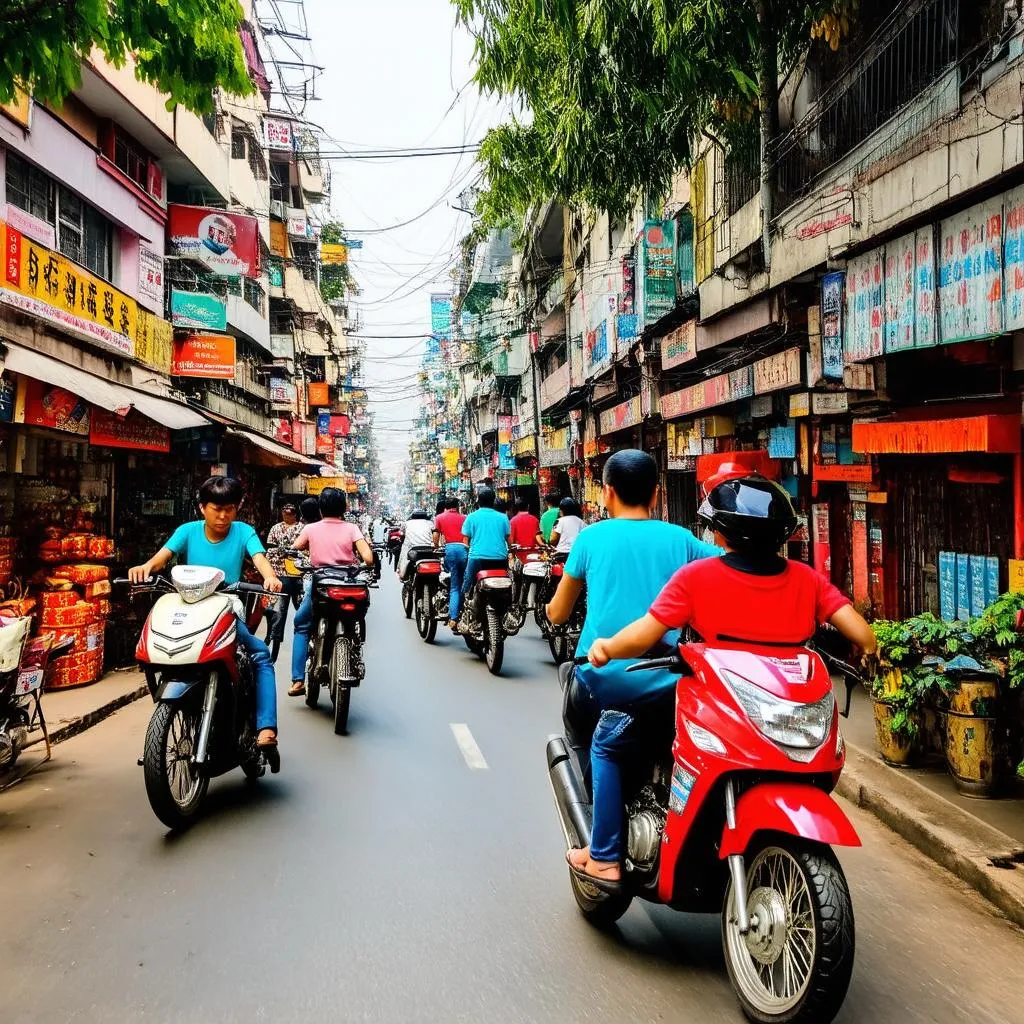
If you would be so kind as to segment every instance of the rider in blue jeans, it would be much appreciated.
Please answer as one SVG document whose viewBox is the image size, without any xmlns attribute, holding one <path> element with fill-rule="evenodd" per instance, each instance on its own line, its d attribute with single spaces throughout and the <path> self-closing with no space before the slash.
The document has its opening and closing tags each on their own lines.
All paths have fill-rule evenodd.
<svg viewBox="0 0 1024 1024">
<path fill-rule="evenodd" d="M 198 498 L 202 519 L 179 526 L 166 543 L 147 563 L 129 569 L 129 578 L 133 584 L 143 583 L 177 556 L 179 564 L 211 567 L 223 571 L 227 585 L 240 582 L 246 555 L 250 557 L 263 578 L 265 589 L 272 593 L 281 593 L 282 584 L 266 556 L 264 548 L 252 525 L 235 521 L 244 495 L 242 484 L 233 477 L 213 476 L 200 487 Z M 277 748 L 276 678 L 267 644 L 252 635 L 241 617 L 237 622 L 238 643 L 248 652 L 254 672 L 256 691 L 257 744 L 262 748 Z"/>
<path fill-rule="evenodd" d="M 444 563 L 446 571 L 450 574 L 449 589 L 449 626 L 453 631 L 457 631 L 457 623 L 461 608 L 462 590 L 469 551 L 464 541 L 463 527 L 467 517 L 461 513 L 459 499 L 452 498 L 446 502 L 444 511 L 436 517 L 433 540 L 436 547 L 444 544 Z"/>
</svg>

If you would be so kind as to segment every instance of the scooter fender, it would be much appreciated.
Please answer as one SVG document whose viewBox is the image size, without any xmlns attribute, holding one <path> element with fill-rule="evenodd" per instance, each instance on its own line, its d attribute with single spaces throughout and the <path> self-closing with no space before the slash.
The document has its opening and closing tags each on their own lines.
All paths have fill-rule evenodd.
<svg viewBox="0 0 1024 1024">
<path fill-rule="evenodd" d="M 183 703 L 191 694 L 200 700 L 205 689 L 205 679 L 197 678 L 193 679 L 168 679 L 161 682 L 154 695 L 154 703 L 167 703 L 172 704 Z"/>
<path fill-rule="evenodd" d="M 861 842 L 852 824 L 834 799 L 822 790 L 803 783 L 766 782 L 747 791 L 737 800 L 735 830 L 725 826 L 720 847 L 720 859 L 745 853 L 754 835 L 759 832 L 779 832 L 830 846 L 860 846 Z"/>
</svg>

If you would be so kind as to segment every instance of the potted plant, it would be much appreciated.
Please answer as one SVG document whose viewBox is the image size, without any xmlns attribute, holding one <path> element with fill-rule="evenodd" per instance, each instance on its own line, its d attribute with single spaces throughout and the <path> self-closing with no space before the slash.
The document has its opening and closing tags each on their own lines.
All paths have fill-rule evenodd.
<svg viewBox="0 0 1024 1024">
<path fill-rule="evenodd" d="M 919 738 L 924 719 L 923 709 L 919 701 L 919 684 L 916 672 L 921 668 L 922 654 L 918 649 L 912 632 L 905 623 L 881 620 L 872 625 L 878 644 L 878 669 L 869 685 L 873 702 L 876 738 L 882 759 L 891 766 L 904 767 L 912 764 L 919 749 Z"/>
</svg>

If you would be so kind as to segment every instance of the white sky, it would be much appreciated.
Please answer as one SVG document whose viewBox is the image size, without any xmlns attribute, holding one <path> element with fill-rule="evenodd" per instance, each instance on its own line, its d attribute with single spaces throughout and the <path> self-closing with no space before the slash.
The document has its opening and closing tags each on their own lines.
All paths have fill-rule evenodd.
<svg viewBox="0 0 1024 1024">
<path fill-rule="evenodd" d="M 316 89 L 321 101 L 309 105 L 306 115 L 346 149 L 436 146 L 478 142 L 489 127 L 503 120 L 504 102 L 480 97 L 471 79 L 473 40 L 455 21 L 455 9 L 449 0 L 304 0 L 315 62 L 326 67 Z M 468 228 L 468 218 L 451 207 L 460 192 L 477 178 L 473 155 L 379 161 L 333 160 L 331 210 L 365 246 L 351 254 L 353 273 L 364 291 L 358 300 L 365 334 L 394 335 L 430 331 L 429 294 L 451 290 L 450 267 L 455 245 Z M 412 422 L 421 406 L 413 388 L 424 346 L 424 339 L 370 339 L 367 343 L 366 379 L 377 424 L 377 439 L 384 472 L 394 475 L 407 456 Z M 379 234 L 359 230 L 386 228 L 419 216 L 432 207 L 431 212 L 405 227 Z"/>
</svg>

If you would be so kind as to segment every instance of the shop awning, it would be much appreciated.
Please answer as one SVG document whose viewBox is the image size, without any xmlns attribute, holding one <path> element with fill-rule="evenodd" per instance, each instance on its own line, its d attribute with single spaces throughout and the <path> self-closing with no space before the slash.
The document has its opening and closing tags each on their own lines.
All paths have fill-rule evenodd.
<svg viewBox="0 0 1024 1024">
<path fill-rule="evenodd" d="M 1001 453 L 1010 454 L 1021 452 L 1021 424 L 1019 415 L 984 415 L 978 416 L 944 419 L 892 422 L 853 423 L 852 446 L 855 452 L 867 454 L 903 454 Z"/>
<path fill-rule="evenodd" d="M 301 454 L 263 435 L 247 430 L 229 427 L 227 431 L 228 435 L 236 437 L 256 447 L 262 451 L 285 462 L 293 463 L 297 466 L 317 466 L 322 465 L 311 458 Z"/>
<path fill-rule="evenodd" d="M 8 342 L 6 346 L 8 350 L 4 365 L 6 369 L 64 389 L 107 411 L 114 412 L 126 410 L 130 407 L 157 423 L 172 430 L 178 430 L 209 426 L 210 420 L 185 404 L 136 390 L 107 380 L 39 352 Z"/>
</svg>

